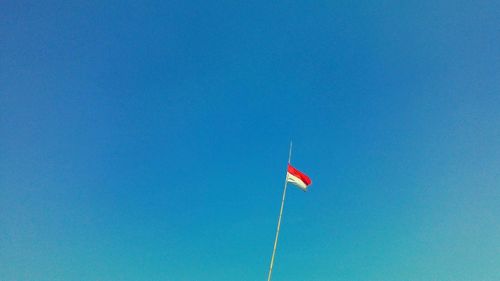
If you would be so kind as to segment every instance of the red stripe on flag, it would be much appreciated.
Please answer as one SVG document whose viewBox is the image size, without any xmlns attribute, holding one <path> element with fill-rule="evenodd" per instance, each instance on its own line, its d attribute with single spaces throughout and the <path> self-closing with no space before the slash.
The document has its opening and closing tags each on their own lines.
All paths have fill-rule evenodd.
<svg viewBox="0 0 500 281">
<path fill-rule="evenodd" d="M 309 185 L 312 183 L 311 179 L 306 175 L 295 168 L 289 164 L 288 165 L 288 172 L 301 180 L 308 186 Z"/>
</svg>

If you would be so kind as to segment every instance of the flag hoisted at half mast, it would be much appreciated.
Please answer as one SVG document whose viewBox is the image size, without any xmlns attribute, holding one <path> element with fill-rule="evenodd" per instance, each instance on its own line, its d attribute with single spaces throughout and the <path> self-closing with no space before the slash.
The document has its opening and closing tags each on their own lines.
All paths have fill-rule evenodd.
<svg viewBox="0 0 500 281">
<path fill-rule="evenodd" d="M 306 175 L 295 168 L 289 164 L 288 163 L 287 177 L 287 181 L 295 185 L 304 191 L 307 191 L 307 187 L 312 183 L 311 179 Z"/>
<path fill-rule="evenodd" d="M 285 199 L 286 195 L 287 185 L 289 182 L 295 185 L 304 191 L 307 191 L 307 187 L 312 183 L 311 179 L 306 175 L 295 168 L 290 164 L 291 160 L 292 146 L 292 142 L 290 142 L 290 146 L 288 162 L 287 171 L 284 187 L 280 211 L 278 219 L 277 229 L 274 244 L 267 281 L 271 281 L 272 274 L 275 257 L 280 229 Z"/>
</svg>

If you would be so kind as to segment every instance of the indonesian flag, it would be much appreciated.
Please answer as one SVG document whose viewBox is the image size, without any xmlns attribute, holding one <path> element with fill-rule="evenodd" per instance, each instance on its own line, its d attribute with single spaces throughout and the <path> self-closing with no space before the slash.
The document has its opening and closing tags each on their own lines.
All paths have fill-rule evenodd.
<svg viewBox="0 0 500 281">
<path fill-rule="evenodd" d="M 309 177 L 295 168 L 289 164 L 288 163 L 287 178 L 287 182 L 289 182 L 295 185 L 304 191 L 307 191 L 307 188 L 312 182 Z"/>
</svg>

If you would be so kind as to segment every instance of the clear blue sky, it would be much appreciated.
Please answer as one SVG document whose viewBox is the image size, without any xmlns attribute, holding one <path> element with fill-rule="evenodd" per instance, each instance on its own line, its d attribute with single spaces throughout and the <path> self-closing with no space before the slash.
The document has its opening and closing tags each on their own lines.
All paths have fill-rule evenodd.
<svg viewBox="0 0 500 281">
<path fill-rule="evenodd" d="M 51 1 L 3 1 L 0 7 L 0 280 L 62 281 L 79 280 L 252 281 L 266 279 L 278 215 L 290 138 L 295 143 L 291 163 L 311 176 L 313 184 L 308 193 L 289 188 L 273 281 L 430 281 L 499 281 L 500 277 L 500 7 L 499 1 L 320 1 L 273 2 L 265 1 L 161 1 L 81 1 L 74 3 Z"/>
</svg>

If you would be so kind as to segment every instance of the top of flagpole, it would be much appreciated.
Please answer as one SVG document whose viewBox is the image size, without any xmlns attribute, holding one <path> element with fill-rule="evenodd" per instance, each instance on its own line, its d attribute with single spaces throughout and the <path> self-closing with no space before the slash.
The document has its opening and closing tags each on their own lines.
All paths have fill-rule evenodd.
<svg viewBox="0 0 500 281">
<path fill-rule="evenodd" d="M 291 162 L 292 147 L 292 139 L 290 142 L 289 155 L 288 164 L 292 163 Z"/>
</svg>

